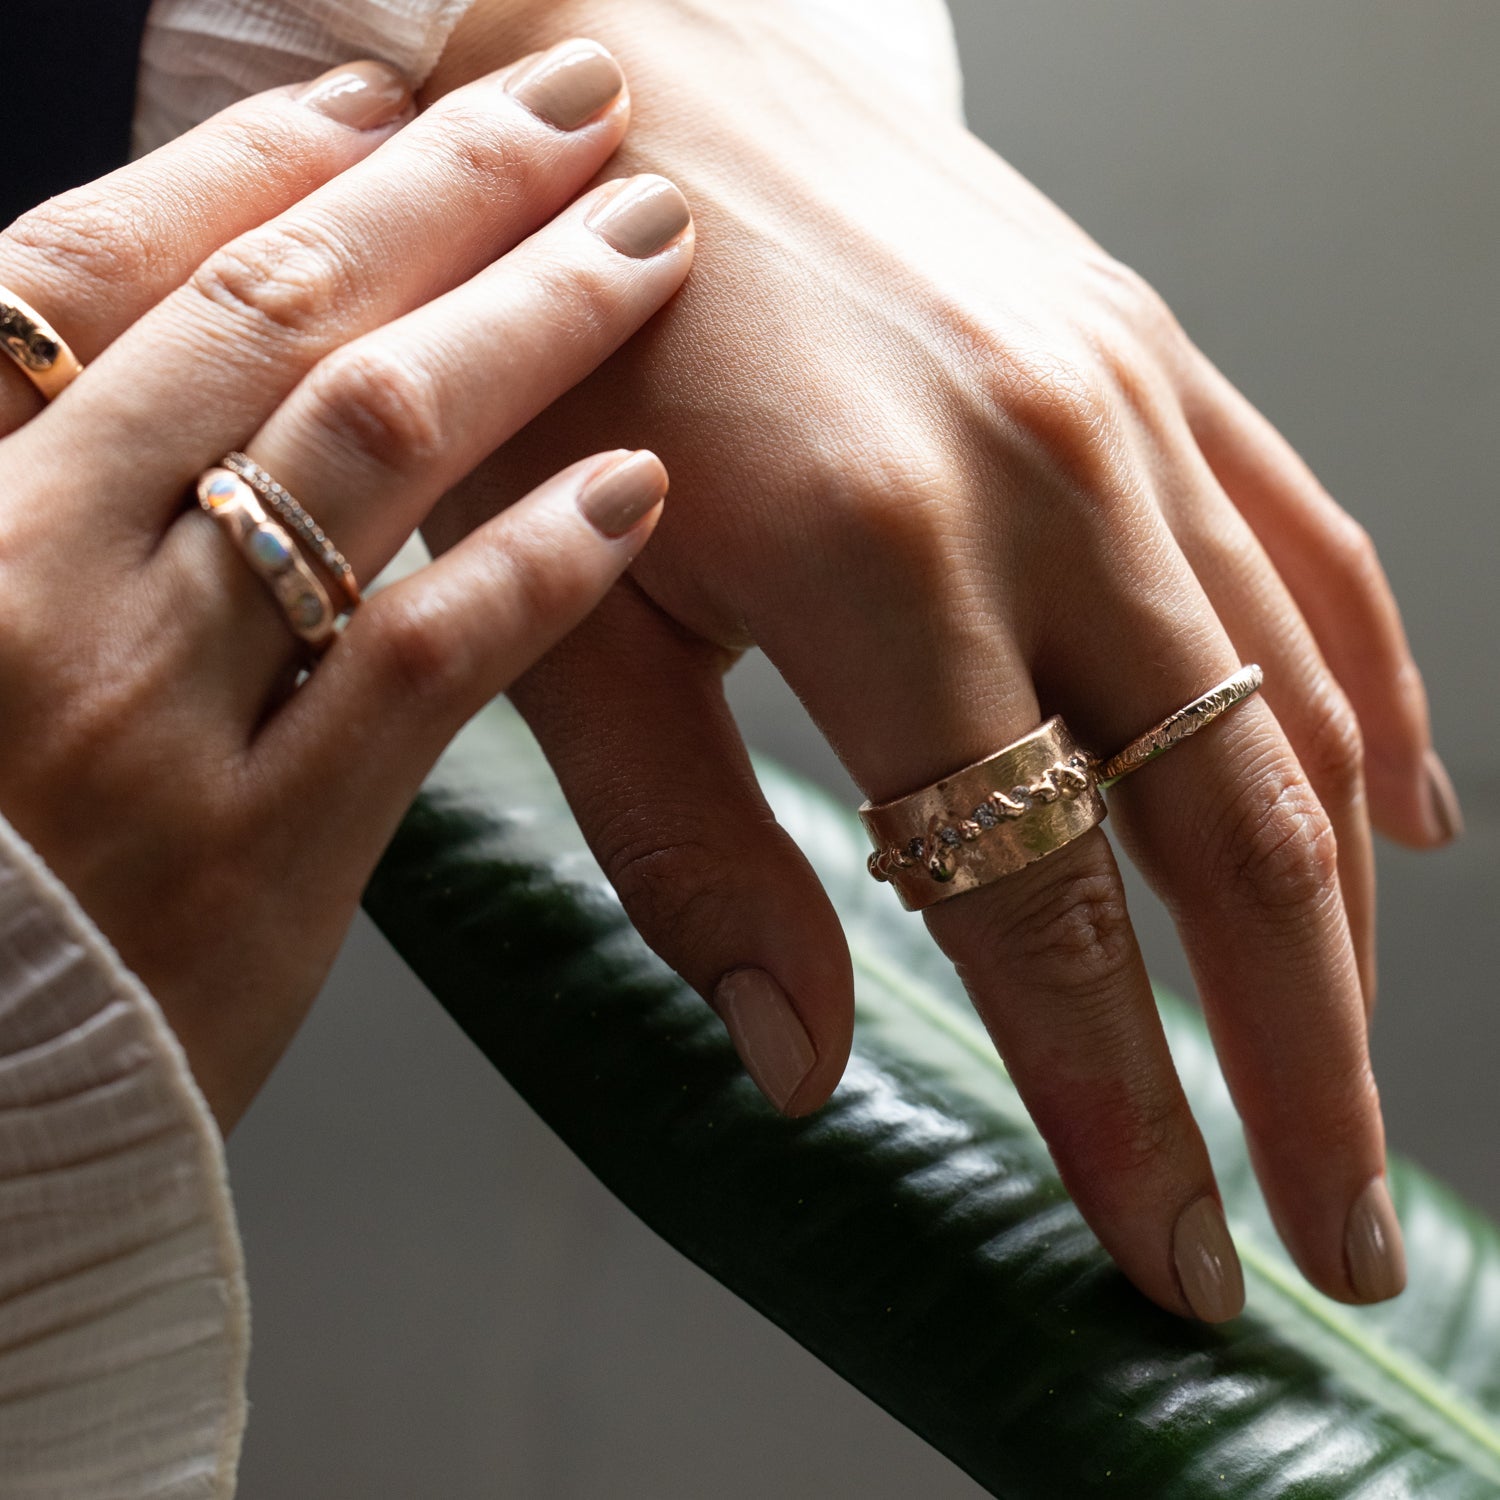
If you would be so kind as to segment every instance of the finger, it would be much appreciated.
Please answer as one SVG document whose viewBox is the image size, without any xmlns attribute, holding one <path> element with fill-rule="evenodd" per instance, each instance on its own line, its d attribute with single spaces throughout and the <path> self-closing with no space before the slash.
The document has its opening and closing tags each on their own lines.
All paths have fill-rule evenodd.
<svg viewBox="0 0 1500 1500">
<path fill-rule="evenodd" d="M 1084 1217 L 1132 1282 L 1172 1312 L 1219 1321 L 1239 1312 L 1242 1280 L 1206 1150 L 1175 1072 L 1129 918 L 1121 879 L 1104 835 L 1097 830 L 1017 873 L 931 908 L 927 925 L 955 964 Z M 981 758 L 1033 729 L 1044 715 L 1031 686 L 1029 663 L 998 603 L 989 539 L 916 536 L 904 547 L 884 528 L 861 522 L 852 532 L 823 539 L 879 607 L 854 599 L 843 612 L 819 614 L 818 651 L 799 650 L 810 604 L 755 621 L 760 639 L 873 800 L 900 796 Z M 941 569 L 942 596 L 964 607 L 933 611 L 924 559 Z M 911 525 L 909 506 L 891 525 Z"/>
<path fill-rule="evenodd" d="M 1279 433 L 1218 372 L 1205 364 L 1202 387 L 1188 402 L 1194 436 L 1224 488 L 1250 524 L 1295 599 L 1331 669 L 1352 704 L 1362 730 L 1372 819 L 1389 836 L 1420 847 L 1446 843 L 1462 832 L 1462 816 L 1449 777 L 1433 749 L 1425 688 L 1408 644 L 1396 602 L 1368 534 L 1327 493 Z"/>
<path fill-rule="evenodd" d="M 1384 1132 L 1369 1062 L 1363 1000 L 1338 877 L 1338 850 L 1330 819 L 1265 699 L 1256 697 L 1116 785 L 1109 798 L 1117 834 L 1174 916 L 1197 981 L 1224 1074 L 1250 1139 L 1271 1212 L 1294 1258 L 1315 1287 L 1343 1301 L 1372 1301 L 1396 1294 L 1404 1278 L 1399 1231 L 1391 1219 L 1377 1257 L 1368 1233 L 1371 1184 L 1384 1180 Z M 1122 643 L 1123 653 L 1100 654 L 1096 636 L 1058 620 L 1046 663 L 1038 666 L 1038 687 L 1066 710 L 1081 737 L 1109 754 L 1236 668 L 1236 651 L 1154 506 L 1125 504 L 1109 551 L 1117 577 L 1157 577 L 1148 593 L 1094 583 L 1110 603 L 1109 639 Z"/>
<path fill-rule="evenodd" d="M 535 415 L 601 363 L 677 290 L 692 258 L 691 214 L 679 191 L 660 177 L 644 177 L 607 185 L 584 198 L 506 257 L 463 286 L 324 359 L 248 446 L 250 454 L 302 501 L 354 565 L 358 577 L 371 578 L 390 559 L 442 494 Z M 292 656 L 295 643 L 264 588 L 200 515 L 183 516 L 152 565 L 173 578 L 202 644 L 200 658 L 205 674 L 251 718 L 258 718 L 271 685 Z"/>
<path fill-rule="evenodd" d="M 97 363 L 92 386 L 79 385 L 69 409 L 46 414 L 60 423 L 47 440 L 68 442 L 65 420 L 90 433 L 89 452 L 131 452 L 142 508 L 124 519 L 154 545 L 195 475 L 246 440 L 322 356 L 465 281 L 559 211 L 601 166 L 623 133 L 628 108 L 619 67 L 593 43 L 567 43 L 556 50 L 559 65 L 587 75 L 599 98 L 599 114 L 571 130 L 550 124 L 524 103 L 534 65 L 483 80 L 449 95 L 366 159 L 276 218 L 213 253 L 187 283 L 116 341 Z M 172 443 L 160 442 L 163 412 L 172 413 Z"/>
<path fill-rule="evenodd" d="M 334 69 L 310 83 L 274 90 L 238 103 L 154 153 L 95 182 L 58 196 L 23 215 L 0 238 L 0 282 L 44 310 L 85 364 L 96 359 L 119 335 L 183 282 L 211 252 L 284 210 L 370 153 L 415 113 L 410 88 L 397 72 L 380 62 L 357 62 Z M 0 360 L 0 433 L 12 431 L 41 410 L 42 400 L 29 381 L 7 361 Z"/>
<path fill-rule="evenodd" d="M 1263 695 L 1271 707 L 1332 826 L 1337 850 L 1338 880 L 1359 970 L 1367 1018 L 1373 1006 L 1376 992 L 1376 871 L 1364 774 L 1364 753 L 1358 722 L 1344 692 L 1328 668 L 1297 605 L 1249 525 L 1219 487 L 1213 474 L 1190 447 L 1177 449 L 1194 454 L 1163 479 L 1158 494 L 1175 538 L 1243 662 L 1257 662 L 1265 672 Z"/>
<path fill-rule="evenodd" d="M 369 598 L 301 689 L 264 725 L 250 756 L 299 817 L 310 815 L 332 846 L 347 851 L 350 877 L 362 881 L 436 759 L 462 725 L 590 612 L 646 542 L 658 519 L 666 490 L 666 472 L 653 454 L 616 451 L 573 465 L 476 531 L 439 559 Z"/>
<path fill-rule="evenodd" d="M 681 630 L 627 581 L 588 622 L 518 683 L 511 695 L 537 735 L 593 850 L 644 940 L 709 1002 L 723 1021 L 751 1078 L 774 1107 L 792 1116 L 808 1113 L 827 1100 L 847 1064 L 853 1025 L 853 973 L 839 921 L 806 858 L 780 826 L 765 801 L 722 692 L 727 653 Z"/>
</svg>

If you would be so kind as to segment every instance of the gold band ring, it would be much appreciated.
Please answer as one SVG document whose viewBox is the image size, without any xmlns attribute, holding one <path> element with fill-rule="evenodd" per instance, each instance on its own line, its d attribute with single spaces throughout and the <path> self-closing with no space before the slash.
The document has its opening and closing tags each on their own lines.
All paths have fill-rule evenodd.
<svg viewBox="0 0 1500 1500">
<path fill-rule="evenodd" d="M 233 452 L 220 461 L 222 467 L 236 474 L 253 488 L 264 504 L 274 511 L 281 521 L 302 540 L 342 593 L 350 610 L 362 603 L 362 593 L 351 565 L 318 524 L 291 494 L 267 471 L 242 452 Z"/>
<path fill-rule="evenodd" d="M 200 507 L 218 523 L 251 567 L 267 585 L 296 635 L 317 653 L 326 650 L 336 635 L 336 613 L 326 589 L 298 550 L 290 534 L 268 516 L 253 488 L 236 474 L 218 466 L 202 474 L 197 490 Z"/>
<path fill-rule="evenodd" d="M 47 401 L 52 401 L 83 372 L 83 366 L 67 344 L 45 318 L 26 301 L 4 287 L 0 287 L 0 346 Z"/>
<path fill-rule="evenodd" d="M 1259 665 L 1251 663 L 1242 667 L 1229 677 L 1134 740 L 1098 767 L 1098 779 L 1101 787 L 1108 787 L 1205 727 L 1257 691 L 1263 683 L 1263 672 Z"/>
<path fill-rule="evenodd" d="M 859 816 L 876 849 L 867 864 L 872 877 L 891 883 L 906 910 L 919 910 L 1012 873 L 1068 844 L 1104 820 L 1106 808 L 1097 786 L 1094 758 L 1078 746 L 1060 717 L 1053 717 L 1029 734 L 976 763 L 905 796 L 877 805 L 865 802 Z"/>
</svg>

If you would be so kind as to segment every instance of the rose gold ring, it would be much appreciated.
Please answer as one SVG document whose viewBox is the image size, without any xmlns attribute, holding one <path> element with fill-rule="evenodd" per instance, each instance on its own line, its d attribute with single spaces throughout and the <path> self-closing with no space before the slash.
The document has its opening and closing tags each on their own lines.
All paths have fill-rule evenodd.
<svg viewBox="0 0 1500 1500">
<path fill-rule="evenodd" d="M 293 496 L 267 471 L 242 452 L 233 452 L 220 461 L 222 467 L 237 475 L 252 487 L 258 496 L 305 545 L 339 589 L 349 610 L 362 603 L 362 593 L 351 565 L 318 524 Z"/>
<path fill-rule="evenodd" d="M 52 401 L 83 372 L 83 366 L 66 343 L 46 319 L 26 301 L 4 287 L 0 287 L 0 346 L 48 402 Z"/>
<path fill-rule="evenodd" d="M 985 758 L 926 787 L 883 804 L 864 803 L 859 816 L 875 848 L 867 864 L 872 877 L 892 885 L 907 910 L 918 910 L 998 879 L 1056 851 L 1101 823 L 1107 811 L 1098 789 L 1095 758 L 1078 746 L 1061 718 L 1054 716 L 1029 734 Z"/>
<path fill-rule="evenodd" d="M 1108 787 L 1202 729 L 1256 692 L 1263 683 L 1263 672 L 1259 665 L 1253 663 L 1241 667 L 1233 674 L 1132 741 L 1097 768 L 1100 787 Z"/>
<path fill-rule="evenodd" d="M 286 530 L 268 516 L 252 486 L 226 468 L 214 467 L 201 475 L 197 489 L 200 507 L 216 521 L 254 571 L 266 583 L 296 635 L 314 651 L 322 654 L 336 637 L 337 613 L 325 588 Z"/>
</svg>

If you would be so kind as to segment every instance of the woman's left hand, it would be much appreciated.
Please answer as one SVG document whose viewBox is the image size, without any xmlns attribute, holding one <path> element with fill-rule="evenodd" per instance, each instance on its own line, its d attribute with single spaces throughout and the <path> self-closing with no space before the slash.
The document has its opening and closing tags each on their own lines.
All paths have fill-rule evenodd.
<svg viewBox="0 0 1500 1500">
<path fill-rule="evenodd" d="M 191 496 L 196 476 L 242 448 L 308 505 L 364 579 L 384 566 L 445 489 L 614 349 L 677 290 L 693 254 L 686 202 L 659 177 L 617 182 L 583 193 L 624 135 L 629 105 L 621 73 L 601 47 L 576 42 L 468 85 L 415 121 L 405 85 L 373 63 L 246 101 L 132 168 L 43 206 L 0 236 L 0 283 L 46 314 L 89 366 L 46 410 L 19 370 L 0 358 L 0 667 L 0 810 L 48 863 L 160 1002 L 221 1125 L 241 1113 L 300 1023 L 337 949 L 375 862 L 427 770 L 461 724 L 592 609 L 650 536 L 667 480 L 654 456 L 603 453 L 556 475 L 438 562 L 370 598 L 295 692 L 303 655 L 271 593 Z"/>
</svg>

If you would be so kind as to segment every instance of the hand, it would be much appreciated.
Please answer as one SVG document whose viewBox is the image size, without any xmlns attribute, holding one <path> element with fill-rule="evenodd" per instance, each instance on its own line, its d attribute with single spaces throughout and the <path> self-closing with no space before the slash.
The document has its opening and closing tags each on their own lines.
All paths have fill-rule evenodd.
<svg viewBox="0 0 1500 1500">
<path fill-rule="evenodd" d="M 527 430 L 437 512 L 428 536 L 452 542 L 580 432 L 643 431 L 671 462 L 680 503 L 631 579 L 515 689 L 598 855 L 645 938 L 720 1010 L 753 1076 L 779 1108 L 802 1115 L 825 1100 L 844 1068 L 853 1023 L 850 970 L 836 919 L 804 859 L 771 820 L 722 697 L 720 674 L 752 642 L 765 649 L 873 800 L 900 795 L 980 758 L 1060 711 L 1083 743 L 1106 755 L 1248 661 L 1265 667 L 1266 692 L 1117 788 L 1112 826 L 1176 917 L 1276 1223 L 1312 1283 L 1347 1302 L 1390 1297 L 1405 1279 L 1399 1232 L 1383 1185 L 1384 1141 L 1365 1037 L 1374 984 L 1372 823 L 1411 845 L 1436 845 L 1456 831 L 1457 811 L 1431 746 L 1423 689 L 1371 544 L 1264 421 L 1190 343 L 1159 298 L 975 139 L 786 18 L 783 7 L 700 0 L 479 1 L 432 81 L 438 94 L 498 45 L 534 46 L 563 26 L 606 39 L 651 91 L 621 160 L 670 172 L 694 198 L 703 242 L 694 282 L 651 330 Z M 1216 1320 L 1238 1312 L 1242 1285 L 1207 1155 L 1166 1050 L 1109 841 L 1098 829 L 1045 860 L 929 913 L 1090 1225 L 1134 1282 L 1164 1307 Z"/>
<path fill-rule="evenodd" d="M 630 108 L 618 67 L 601 49 L 585 43 L 465 87 L 414 123 L 406 85 L 373 63 L 244 102 L 134 167 L 40 207 L 0 237 L 0 281 L 47 315 L 88 368 L 46 411 L 17 368 L 0 359 L 0 680 L 0 805 L 159 1000 L 221 1125 L 236 1120 L 294 1032 L 334 956 L 375 861 L 432 762 L 463 722 L 587 613 L 644 544 L 660 511 L 666 474 L 651 454 L 605 453 L 571 465 L 441 560 L 365 601 L 302 686 L 292 690 L 303 655 L 270 591 L 190 497 L 196 475 L 242 447 L 308 506 L 365 580 L 383 567 L 445 488 L 610 353 L 679 287 L 693 252 L 686 201 L 660 178 L 616 183 L 572 201 L 621 141 Z"/>
</svg>

